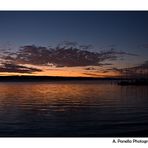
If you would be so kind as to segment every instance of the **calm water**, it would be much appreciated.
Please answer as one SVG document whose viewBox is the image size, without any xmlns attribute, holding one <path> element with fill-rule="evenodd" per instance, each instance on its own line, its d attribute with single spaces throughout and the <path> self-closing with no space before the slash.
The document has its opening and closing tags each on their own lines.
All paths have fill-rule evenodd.
<svg viewBox="0 0 148 148">
<path fill-rule="evenodd" d="M 148 136 L 148 86 L 119 86 L 106 81 L 84 81 L 86 82 L 78 81 L 67 81 L 65 82 L 54 82 L 42 83 L 38 82 L 30 83 L 27 82 L 23 83 L 13 83 L 15 82 L 7 83 L 0 83 L 0 136 L 48 136 L 52 137 L 56 136 L 60 137 L 62 136 L 66 137 L 71 136 L 87 136 L 91 137 L 98 136 L 96 137 L 125 136 Z"/>
</svg>

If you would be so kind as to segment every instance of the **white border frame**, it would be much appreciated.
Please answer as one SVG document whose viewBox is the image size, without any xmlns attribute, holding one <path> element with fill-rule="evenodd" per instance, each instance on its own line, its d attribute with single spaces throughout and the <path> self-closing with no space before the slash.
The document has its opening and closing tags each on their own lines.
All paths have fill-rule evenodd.
<svg viewBox="0 0 148 148">
<path fill-rule="evenodd" d="M 0 10 L 147 10 L 148 8 L 148 1 L 146 0 L 0 0 Z"/>
</svg>

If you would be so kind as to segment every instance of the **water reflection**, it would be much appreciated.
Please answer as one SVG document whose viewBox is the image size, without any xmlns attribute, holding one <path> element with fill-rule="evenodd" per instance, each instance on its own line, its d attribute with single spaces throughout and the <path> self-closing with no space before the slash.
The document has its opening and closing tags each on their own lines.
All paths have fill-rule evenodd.
<svg viewBox="0 0 148 148">
<path fill-rule="evenodd" d="M 76 81 L 74 82 L 63 82 L 41 83 L 0 83 L 0 136 L 121 136 L 148 136 L 148 107 L 148 95 L 147 86 L 139 86 L 141 87 L 133 86 L 121 86 L 115 85 L 105 81 L 98 81 L 94 82 L 88 81 L 83 82 Z"/>
</svg>

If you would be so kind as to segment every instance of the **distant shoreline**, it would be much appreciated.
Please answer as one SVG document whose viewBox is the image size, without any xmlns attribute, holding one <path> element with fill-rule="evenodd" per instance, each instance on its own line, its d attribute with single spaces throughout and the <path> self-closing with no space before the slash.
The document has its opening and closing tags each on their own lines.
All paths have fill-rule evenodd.
<svg viewBox="0 0 148 148">
<path fill-rule="evenodd" d="M 0 76 L 0 82 L 52 82 L 57 81 L 55 82 L 60 81 L 95 81 L 99 80 L 108 81 L 114 81 L 115 83 L 115 84 L 123 86 L 134 85 L 138 86 L 143 85 L 148 85 L 148 79 L 132 78 L 106 78 L 90 77 L 71 77 L 55 76 Z"/>
<path fill-rule="evenodd" d="M 93 81 L 98 80 L 122 80 L 119 78 L 104 78 L 88 77 L 70 77 L 54 76 L 0 76 L 0 82 L 39 82 L 54 81 L 67 81 L 71 80 L 69 81 L 80 80 L 95 80 Z"/>
</svg>

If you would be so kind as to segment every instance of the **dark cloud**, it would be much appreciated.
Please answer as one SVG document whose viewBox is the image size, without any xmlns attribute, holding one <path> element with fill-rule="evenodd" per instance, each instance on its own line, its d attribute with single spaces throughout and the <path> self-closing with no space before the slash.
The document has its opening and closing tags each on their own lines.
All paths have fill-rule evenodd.
<svg viewBox="0 0 148 148">
<path fill-rule="evenodd" d="M 94 73 L 82 73 L 89 76 L 93 76 L 97 77 L 101 75 L 100 74 Z"/>
<path fill-rule="evenodd" d="M 26 67 L 27 66 L 22 66 L 10 63 L 3 63 L 0 67 L 0 72 L 7 72 L 12 73 L 16 72 L 17 73 L 29 73 L 38 72 L 42 71 L 42 70 L 34 68 Z"/>
<path fill-rule="evenodd" d="M 19 51 L 16 54 L 16 58 L 13 59 L 15 62 L 23 64 L 27 64 L 42 65 L 48 63 L 49 59 L 49 55 L 51 54 L 51 51 L 47 50 L 46 47 L 37 47 L 33 45 L 31 46 L 25 46 L 21 47 Z"/>
<path fill-rule="evenodd" d="M 120 51 L 118 51 L 112 48 L 112 49 L 106 51 L 96 52 L 89 51 L 84 49 L 84 47 L 82 47 L 76 43 L 71 42 L 68 42 L 64 43 L 64 46 L 58 45 L 57 47 L 53 48 L 42 47 L 38 47 L 34 45 L 24 46 L 20 48 L 18 52 L 14 53 L 10 53 L 10 51 L 7 55 L 3 56 L 4 59 L 8 61 L 13 61 L 13 63 L 18 64 L 24 64 L 43 65 L 48 65 L 52 64 L 56 66 L 57 67 L 63 67 L 68 66 L 66 67 L 86 66 L 102 66 L 111 65 L 111 61 L 117 60 L 118 59 L 126 55 L 133 56 L 137 56 L 134 54 L 128 53 Z M 85 49 L 88 49 L 90 45 L 89 45 L 85 47 Z M 107 63 L 103 63 L 107 61 L 109 62 Z"/>
<path fill-rule="evenodd" d="M 99 66 L 105 66 L 114 65 L 112 63 L 99 63 Z"/>
<path fill-rule="evenodd" d="M 144 48 L 148 48 L 148 43 L 144 43 L 146 44 L 142 44 L 141 47 Z"/>
<path fill-rule="evenodd" d="M 59 43 L 56 48 L 58 49 L 62 48 L 67 49 L 72 48 L 76 48 L 82 50 L 90 50 L 94 48 L 93 45 L 89 44 L 90 45 L 80 45 L 76 42 L 65 41 L 60 43 Z"/>
<path fill-rule="evenodd" d="M 120 69 L 118 68 L 112 68 L 106 70 L 111 71 L 118 72 L 121 76 L 130 77 L 148 77 L 148 61 L 146 61 L 140 65 L 128 68 L 124 68 Z"/>
<path fill-rule="evenodd" d="M 60 43 L 59 43 L 56 48 L 60 49 L 61 48 L 79 48 L 79 44 L 76 42 L 64 41 Z"/>
<path fill-rule="evenodd" d="M 102 51 L 102 53 L 109 55 L 113 55 L 117 57 L 117 55 L 120 56 L 124 55 L 123 56 L 125 55 L 134 56 L 139 56 L 137 54 L 125 52 L 116 50 L 117 49 L 112 48 L 111 49 L 105 52 L 106 51 Z"/>
<path fill-rule="evenodd" d="M 144 63 L 139 66 L 139 67 L 144 69 L 148 69 L 148 61 L 145 61 Z"/>
<path fill-rule="evenodd" d="M 100 63 L 99 62 L 98 67 L 88 67 L 83 69 L 88 70 L 92 70 L 90 71 L 94 70 L 92 71 L 100 69 L 100 67 L 107 66 L 109 66 L 113 64 L 111 63 Z"/>
<path fill-rule="evenodd" d="M 94 70 L 98 70 L 96 68 L 92 67 L 83 68 L 86 70 L 92 70 L 90 71 Z"/>
<path fill-rule="evenodd" d="M 104 70 L 103 69 L 102 73 L 108 73 L 110 71 Z"/>
</svg>

